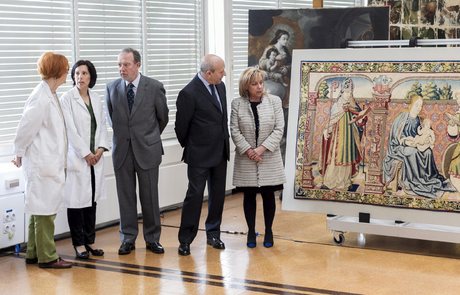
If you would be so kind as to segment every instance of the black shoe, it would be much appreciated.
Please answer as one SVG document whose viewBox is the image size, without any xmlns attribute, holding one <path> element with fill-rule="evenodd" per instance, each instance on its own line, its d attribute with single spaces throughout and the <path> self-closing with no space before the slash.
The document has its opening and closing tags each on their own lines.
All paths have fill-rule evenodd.
<svg viewBox="0 0 460 295">
<path fill-rule="evenodd" d="M 207 244 L 212 246 L 213 248 L 218 249 L 225 249 L 225 244 L 218 238 L 212 237 L 207 239 Z"/>
<path fill-rule="evenodd" d="M 118 251 L 118 254 L 121 255 L 125 255 L 130 254 L 132 250 L 135 250 L 135 246 L 134 243 L 126 242 L 122 242 L 122 243 Z"/>
<path fill-rule="evenodd" d="M 26 258 L 25 261 L 26 264 L 34 264 L 38 263 L 38 258 Z"/>
<path fill-rule="evenodd" d="M 102 256 L 104 255 L 104 251 L 101 249 L 94 249 L 90 246 L 89 245 L 85 245 L 85 249 L 92 255 L 95 256 Z"/>
<path fill-rule="evenodd" d="M 187 256 L 191 254 L 190 249 L 190 244 L 186 243 L 180 243 L 180 247 L 179 245 L 178 251 L 179 255 L 183 256 Z"/>
<path fill-rule="evenodd" d="M 146 248 L 154 253 L 159 254 L 163 254 L 165 252 L 163 246 L 158 242 L 147 243 L 149 242 L 146 243 Z"/>
<path fill-rule="evenodd" d="M 273 234 L 271 230 L 267 231 L 266 230 L 264 237 L 264 241 L 263 243 L 264 247 L 269 248 L 273 247 L 274 243 L 273 236 Z"/>
<path fill-rule="evenodd" d="M 86 251 L 80 252 L 77 250 L 77 246 L 74 246 L 74 248 L 77 260 L 78 259 L 82 259 L 86 260 L 89 259 L 89 253 Z"/>
<path fill-rule="evenodd" d="M 257 245 L 256 239 L 256 235 L 255 231 L 248 231 L 247 238 L 247 247 L 250 248 L 255 248 Z"/>
</svg>

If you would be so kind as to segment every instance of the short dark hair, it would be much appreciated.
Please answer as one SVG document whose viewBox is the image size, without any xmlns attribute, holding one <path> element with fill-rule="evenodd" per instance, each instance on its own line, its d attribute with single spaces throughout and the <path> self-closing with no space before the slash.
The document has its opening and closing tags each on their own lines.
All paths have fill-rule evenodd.
<svg viewBox="0 0 460 295">
<path fill-rule="evenodd" d="M 132 48 L 128 47 L 129 48 L 125 48 L 120 52 L 125 53 L 131 53 L 133 54 L 133 58 L 135 63 L 141 63 L 141 57 L 140 52 Z"/>
<path fill-rule="evenodd" d="M 75 75 L 76 68 L 77 68 L 82 65 L 86 65 L 88 69 L 90 76 L 90 82 L 88 86 L 89 88 L 93 88 L 96 83 L 97 77 L 97 73 L 93 63 L 87 60 L 78 60 L 73 66 L 71 72 L 71 76 L 73 83 L 74 87 L 76 84 L 75 79 L 74 75 Z"/>
<path fill-rule="evenodd" d="M 270 48 L 266 53 L 266 56 L 264 57 L 269 58 L 270 58 L 271 53 L 274 52 L 275 52 L 276 55 L 279 55 L 279 51 L 274 47 Z"/>
</svg>

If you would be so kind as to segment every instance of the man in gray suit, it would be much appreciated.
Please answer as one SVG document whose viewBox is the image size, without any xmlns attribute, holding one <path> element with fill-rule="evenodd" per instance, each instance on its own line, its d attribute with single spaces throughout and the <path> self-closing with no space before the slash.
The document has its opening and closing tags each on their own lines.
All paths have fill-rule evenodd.
<svg viewBox="0 0 460 295">
<path fill-rule="evenodd" d="M 120 229 L 121 245 L 118 251 L 119 255 L 129 254 L 135 247 L 135 241 L 138 235 L 136 181 L 136 174 L 139 184 L 139 196 L 142 209 L 144 238 L 147 249 L 159 254 L 164 253 L 164 249 L 159 242 L 161 229 L 158 195 L 158 184 L 159 168 L 163 152 L 161 134 L 168 122 L 168 110 L 164 87 L 160 82 L 140 74 L 141 57 L 138 51 L 131 48 L 124 48 L 118 56 L 118 65 L 121 78 L 109 83 L 106 88 L 106 100 L 113 130 L 113 163 L 116 180 L 120 214 Z"/>
</svg>

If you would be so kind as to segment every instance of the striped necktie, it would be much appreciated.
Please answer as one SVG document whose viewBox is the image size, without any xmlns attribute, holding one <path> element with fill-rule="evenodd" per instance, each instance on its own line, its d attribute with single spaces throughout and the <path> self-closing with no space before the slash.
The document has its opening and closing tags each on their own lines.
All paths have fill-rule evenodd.
<svg viewBox="0 0 460 295">
<path fill-rule="evenodd" d="M 129 111 L 131 112 L 134 103 L 134 99 L 135 95 L 134 90 L 133 91 L 134 85 L 131 83 L 129 83 L 128 86 L 127 96 Z"/>
</svg>

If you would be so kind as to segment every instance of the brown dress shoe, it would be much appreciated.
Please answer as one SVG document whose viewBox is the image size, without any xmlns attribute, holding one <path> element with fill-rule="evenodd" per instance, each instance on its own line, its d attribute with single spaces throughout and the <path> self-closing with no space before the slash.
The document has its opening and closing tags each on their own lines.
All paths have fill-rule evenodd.
<svg viewBox="0 0 460 295">
<path fill-rule="evenodd" d="M 58 259 L 45 263 L 39 263 L 39 267 L 42 268 L 63 269 L 66 268 L 70 268 L 72 267 L 72 263 L 64 260 L 63 259 L 59 257 Z"/>
</svg>

